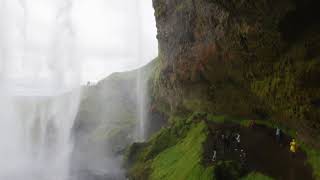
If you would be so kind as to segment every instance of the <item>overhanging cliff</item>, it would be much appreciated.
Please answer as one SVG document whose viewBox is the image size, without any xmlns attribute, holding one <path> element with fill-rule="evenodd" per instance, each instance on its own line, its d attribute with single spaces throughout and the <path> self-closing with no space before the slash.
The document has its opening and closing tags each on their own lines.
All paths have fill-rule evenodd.
<svg viewBox="0 0 320 180">
<path fill-rule="evenodd" d="M 320 4 L 317 0 L 300 1 L 296 0 L 261 0 L 257 1 L 249 0 L 233 0 L 229 1 L 215 0 L 153 0 L 158 31 L 159 49 L 159 66 L 155 76 L 153 89 L 154 101 L 154 106 L 172 112 L 198 111 L 231 116 L 270 120 L 295 130 L 299 138 L 308 143 L 319 147 L 320 109 L 320 22 L 320 13 L 317 9 Z"/>
</svg>

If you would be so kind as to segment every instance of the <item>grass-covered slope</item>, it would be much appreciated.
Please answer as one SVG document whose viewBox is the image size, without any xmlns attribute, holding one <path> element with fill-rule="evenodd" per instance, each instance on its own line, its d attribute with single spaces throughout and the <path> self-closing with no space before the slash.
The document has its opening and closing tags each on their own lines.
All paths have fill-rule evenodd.
<svg viewBox="0 0 320 180">
<path fill-rule="evenodd" d="M 251 173 L 245 177 L 240 180 L 273 180 L 273 179 L 269 177 L 259 173 L 254 172 L 252 173 Z"/>
<path fill-rule="evenodd" d="M 206 131 L 206 127 L 204 123 L 197 123 L 199 124 L 194 124 L 187 134 L 185 138 L 181 139 L 177 144 L 167 149 L 162 152 L 155 158 L 151 164 L 152 173 L 150 179 L 159 180 L 165 179 L 168 180 L 175 180 L 179 179 L 190 180 L 198 179 L 205 180 L 210 180 L 213 176 L 212 172 L 212 168 L 204 167 L 201 163 L 203 150 L 202 149 L 202 144 L 206 139 L 207 132 Z"/>
<path fill-rule="evenodd" d="M 299 179 L 302 177 L 306 179 L 319 179 L 319 160 L 318 152 L 304 145 L 303 142 L 298 142 L 299 146 L 299 152 L 295 158 L 291 157 L 289 150 L 289 145 L 290 139 L 287 135 L 283 134 L 282 145 L 277 144 L 273 135 L 276 125 L 272 124 L 266 124 L 265 121 L 255 121 L 255 129 L 251 125 L 253 120 L 240 119 L 223 116 L 215 116 L 211 114 L 203 113 L 195 113 L 185 116 L 172 116 L 168 127 L 162 129 L 148 141 L 144 143 L 136 143 L 131 146 L 127 153 L 126 160 L 129 179 L 138 180 L 202 180 L 210 179 L 221 180 L 238 180 L 236 179 L 249 180 L 253 179 L 262 180 L 268 180 L 282 178 Z M 233 149 L 220 151 L 226 147 L 221 142 L 220 138 L 222 134 L 226 134 L 236 132 L 241 133 L 241 147 L 250 157 L 244 161 L 239 158 L 239 152 Z M 217 161 L 212 161 L 213 150 L 217 150 Z M 283 128 L 283 132 L 291 133 Z M 275 161 L 280 161 L 275 164 Z"/>
<path fill-rule="evenodd" d="M 138 145 L 137 143 L 131 147 L 128 152 L 127 158 L 129 165 L 129 172 L 128 174 L 131 179 L 139 180 L 148 179 L 157 180 L 166 179 L 170 180 L 183 179 L 187 180 L 200 179 L 206 180 L 212 179 L 213 175 L 212 167 L 206 167 L 202 165 L 203 144 L 207 137 L 207 128 L 204 122 L 195 122 L 189 121 L 185 118 L 174 118 L 174 122 L 168 127 L 161 130 L 150 139 L 147 143 Z"/>
</svg>

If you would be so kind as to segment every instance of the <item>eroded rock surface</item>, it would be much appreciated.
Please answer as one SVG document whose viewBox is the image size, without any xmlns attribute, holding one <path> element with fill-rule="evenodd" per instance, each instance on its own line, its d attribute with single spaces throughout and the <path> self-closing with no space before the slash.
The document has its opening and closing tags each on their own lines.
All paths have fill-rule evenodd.
<svg viewBox="0 0 320 180">
<path fill-rule="evenodd" d="M 171 111 L 200 111 L 251 118 L 274 120 L 296 130 L 299 138 L 311 144 L 319 147 L 320 110 L 318 102 L 320 98 L 320 13 L 317 9 L 320 5 L 320 1 L 314 0 L 299 1 L 295 0 L 233 0 L 229 1 L 217 0 L 153 0 L 157 25 L 160 54 L 159 70 L 155 80 L 154 95 L 157 99 L 153 102 L 160 108 L 166 107 Z"/>
</svg>

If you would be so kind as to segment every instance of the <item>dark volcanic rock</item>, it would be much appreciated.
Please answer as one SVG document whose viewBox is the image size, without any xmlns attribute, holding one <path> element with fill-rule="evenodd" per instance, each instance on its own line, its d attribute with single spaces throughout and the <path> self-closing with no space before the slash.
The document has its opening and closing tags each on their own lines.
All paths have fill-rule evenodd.
<svg viewBox="0 0 320 180">
<path fill-rule="evenodd" d="M 318 102 L 320 95 L 320 12 L 318 8 L 320 4 L 319 0 L 308 0 L 304 1 L 292 0 L 232 0 L 228 1 L 218 0 L 153 0 L 157 24 L 160 55 L 159 70 L 154 83 L 154 103 L 159 108 L 168 107 L 169 111 L 205 111 L 217 114 L 225 114 L 250 118 L 271 119 L 297 130 L 299 137 L 311 144 L 319 146 L 320 112 Z"/>
</svg>

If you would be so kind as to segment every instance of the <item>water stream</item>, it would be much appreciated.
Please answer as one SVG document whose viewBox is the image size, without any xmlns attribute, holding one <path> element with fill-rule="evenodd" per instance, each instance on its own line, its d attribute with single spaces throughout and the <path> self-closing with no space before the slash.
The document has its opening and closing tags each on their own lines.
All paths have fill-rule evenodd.
<svg viewBox="0 0 320 180">
<path fill-rule="evenodd" d="M 64 180 L 69 179 L 69 161 L 73 145 L 71 137 L 71 131 L 78 108 L 80 99 L 79 82 L 79 72 L 75 57 L 73 41 L 73 31 L 70 16 L 72 1 L 49 1 L 50 5 L 57 7 L 48 16 L 47 26 L 54 28 L 32 32 L 30 27 L 36 27 L 40 24 L 29 23 L 29 12 L 28 8 L 32 5 L 25 0 L 14 1 L 10 0 L 0 0 L 0 25 L 1 29 L 0 36 L 0 53 L 1 57 L 0 72 L 0 125 L 0 152 L 1 156 L 0 167 L 0 180 Z M 41 38 L 37 37 L 37 32 Z"/>
<path fill-rule="evenodd" d="M 118 1 L 112 0 L 100 2 L 110 11 L 110 17 L 101 17 L 93 12 L 82 16 L 80 12 L 87 12 L 86 6 L 83 11 L 80 1 L 68 0 L 0 0 L 0 116 L 0 153 L 1 157 L 0 166 L 0 180 L 70 180 L 89 179 L 84 175 L 74 174 L 74 169 L 78 174 L 78 164 L 74 166 L 71 164 L 76 142 L 73 130 L 81 99 L 80 85 L 83 81 L 82 59 L 96 56 L 117 65 L 105 70 L 111 72 L 118 71 L 118 65 L 121 71 L 138 68 L 150 61 L 155 56 L 155 26 L 151 1 L 146 5 L 137 0 L 133 1 L 127 0 Z M 132 119 L 137 119 L 135 132 L 130 130 L 129 138 L 135 141 L 142 141 L 146 140 L 147 102 L 146 78 L 143 70 L 138 70 L 133 79 L 136 101 L 130 110 L 134 111 L 136 116 Z M 96 156 L 85 158 L 84 167 L 100 174 L 120 174 L 122 179 L 122 170 L 120 164 L 121 157 L 104 157 L 106 152 L 115 148 L 103 141 L 96 144 L 96 148 L 88 147 L 88 153 Z M 106 40 L 111 44 L 98 42 L 99 46 L 103 43 L 103 47 L 88 47 L 81 45 L 82 40 L 88 42 L 87 37 L 80 37 L 84 31 L 75 28 L 75 21 L 78 23 L 87 16 L 98 22 L 108 21 L 108 27 L 104 33 L 110 35 Z M 121 121 L 103 113 L 103 118 L 98 115 L 106 109 L 102 109 L 93 117 L 107 121 Z M 88 22 L 83 29 L 97 29 L 100 27 L 90 27 L 97 24 Z M 147 5 L 149 9 L 150 17 L 146 17 L 141 11 Z M 75 18 L 73 12 L 78 8 L 79 18 Z M 150 26 L 154 28 L 152 32 L 148 30 L 150 22 L 154 22 Z M 106 131 L 116 127 L 108 125 Z M 120 9 L 112 10 L 110 6 L 115 6 Z M 96 38 L 92 33 L 87 36 L 91 38 Z M 80 155 L 83 158 L 82 149 L 79 149 Z M 153 37 L 154 41 L 150 42 L 149 37 Z M 119 18 L 114 20 L 115 14 Z M 116 33 L 113 37 L 110 33 Z M 98 99 L 105 95 L 101 94 Z M 115 62 L 120 59 L 124 61 Z"/>
</svg>

